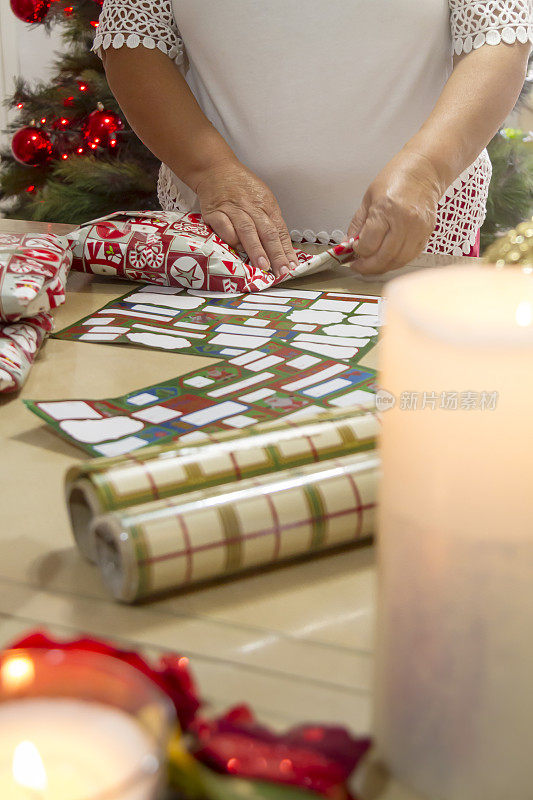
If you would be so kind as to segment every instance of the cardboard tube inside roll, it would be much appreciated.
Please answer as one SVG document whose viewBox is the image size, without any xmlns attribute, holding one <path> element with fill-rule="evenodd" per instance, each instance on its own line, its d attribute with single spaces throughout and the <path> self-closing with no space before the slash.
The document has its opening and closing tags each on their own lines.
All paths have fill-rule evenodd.
<svg viewBox="0 0 533 800">
<path fill-rule="evenodd" d="M 134 554 L 134 548 L 128 539 L 128 535 L 122 528 L 119 520 L 112 513 L 93 519 L 90 531 L 96 557 L 104 583 L 115 599 L 127 603 L 133 603 L 139 597 L 139 575 L 138 566 Z"/>
<path fill-rule="evenodd" d="M 66 486 L 66 495 L 67 507 L 74 537 L 77 545 L 83 556 L 93 563 L 97 561 L 94 539 L 91 528 L 94 519 L 102 513 L 102 508 L 96 492 L 90 480 L 86 478 L 81 478 Z"/>
</svg>

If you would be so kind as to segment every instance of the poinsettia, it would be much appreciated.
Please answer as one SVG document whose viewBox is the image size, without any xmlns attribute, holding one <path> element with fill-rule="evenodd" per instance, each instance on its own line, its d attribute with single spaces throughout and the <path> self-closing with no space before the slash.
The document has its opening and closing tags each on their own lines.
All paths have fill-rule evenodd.
<svg viewBox="0 0 533 800">
<path fill-rule="evenodd" d="M 158 663 L 153 666 L 136 652 L 123 650 L 107 642 L 89 637 L 84 637 L 68 641 L 55 640 L 39 630 L 11 644 L 11 648 L 79 650 L 111 656 L 124 662 L 141 672 L 156 684 L 170 699 L 174 705 L 182 729 L 187 730 L 193 721 L 200 704 L 195 684 L 188 667 L 188 659 L 175 654 L 167 654 L 161 657 Z"/>
<path fill-rule="evenodd" d="M 244 705 L 233 709 L 218 719 L 209 721 L 197 718 L 191 729 L 196 735 L 197 745 L 191 750 L 198 760 L 218 771 L 258 780 L 289 784 L 331 797 L 345 796 L 344 787 L 348 778 L 369 748 L 371 741 L 367 738 L 354 739 L 345 728 L 323 725 L 306 725 L 295 727 L 283 734 L 277 734 L 258 724 L 250 709 Z"/>
</svg>

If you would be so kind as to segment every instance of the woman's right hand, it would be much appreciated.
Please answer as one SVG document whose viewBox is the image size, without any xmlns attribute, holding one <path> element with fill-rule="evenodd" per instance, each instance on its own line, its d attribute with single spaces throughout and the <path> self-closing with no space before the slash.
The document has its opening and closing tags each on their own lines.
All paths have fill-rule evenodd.
<svg viewBox="0 0 533 800">
<path fill-rule="evenodd" d="M 236 159 L 226 159 L 209 168 L 196 183 L 195 189 L 199 199 L 202 216 L 219 237 L 231 246 L 246 251 L 253 266 L 266 270 L 271 270 L 277 277 L 289 274 L 299 263 L 278 204 L 272 192 L 259 178 Z"/>
</svg>

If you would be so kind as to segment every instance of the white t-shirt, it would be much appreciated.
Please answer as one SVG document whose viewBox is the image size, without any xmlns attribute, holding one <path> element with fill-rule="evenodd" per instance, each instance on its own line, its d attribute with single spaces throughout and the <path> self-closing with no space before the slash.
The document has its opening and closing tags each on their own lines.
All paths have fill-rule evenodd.
<svg viewBox="0 0 533 800">
<path fill-rule="evenodd" d="M 488 44 L 524 42 L 532 38 L 531 0 L 105 0 L 94 45 L 95 51 L 112 46 L 159 48 L 179 64 L 203 111 L 243 163 L 261 177 L 275 194 L 294 241 L 341 241 L 371 181 L 427 119 L 452 69 L 452 56 Z M 483 221 L 491 167 L 486 151 L 454 182 L 441 201 L 437 225 L 427 250 L 457 255 L 470 252 Z M 159 184 L 159 195 L 163 208 L 187 211 L 198 208 L 196 195 L 163 164 Z"/>
</svg>

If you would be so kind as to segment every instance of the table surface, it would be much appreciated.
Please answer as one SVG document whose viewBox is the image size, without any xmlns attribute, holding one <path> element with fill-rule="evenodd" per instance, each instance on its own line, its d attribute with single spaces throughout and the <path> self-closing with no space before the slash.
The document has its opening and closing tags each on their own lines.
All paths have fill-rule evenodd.
<svg viewBox="0 0 533 800">
<path fill-rule="evenodd" d="M 109 638 L 123 646 L 144 650 L 150 656 L 172 649 L 188 656 L 205 700 L 215 712 L 246 700 L 264 722 L 280 728 L 305 721 L 332 722 L 347 725 L 357 733 L 370 729 L 375 576 L 374 548 L 367 546 L 193 590 L 136 607 L 122 606 L 109 599 L 101 584 L 97 570 L 81 558 L 74 547 L 63 496 L 63 480 L 66 469 L 87 456 L 61 439 L 25 408 L 21 398 L 46 399 L 102 398 L 119 395 L 217 361 L 193 356 L 51 339 L 46 343 L 21 394 L 0 402 L 0 491 L 2 523 L 0 529 L 0 647 L 36 626 L 68 638 L 82 632 Z M 67 302 L 55 313 L 57 330 L 90 313 L 131 289 L 134 284 L 74 273 L 69 277 Z M 383 284 L 359 280 L 344 267 L 297 283 L 299 287 L 377 295 Z M 67 226 L 0 220 L 0 232 L 28 231 L 67 232 Z M 441 266 L 453 260 L 447 257 L 423 256 L 413 266 Z M 377 347 L 362 362 L 377 367 Z"/>
</svg>

